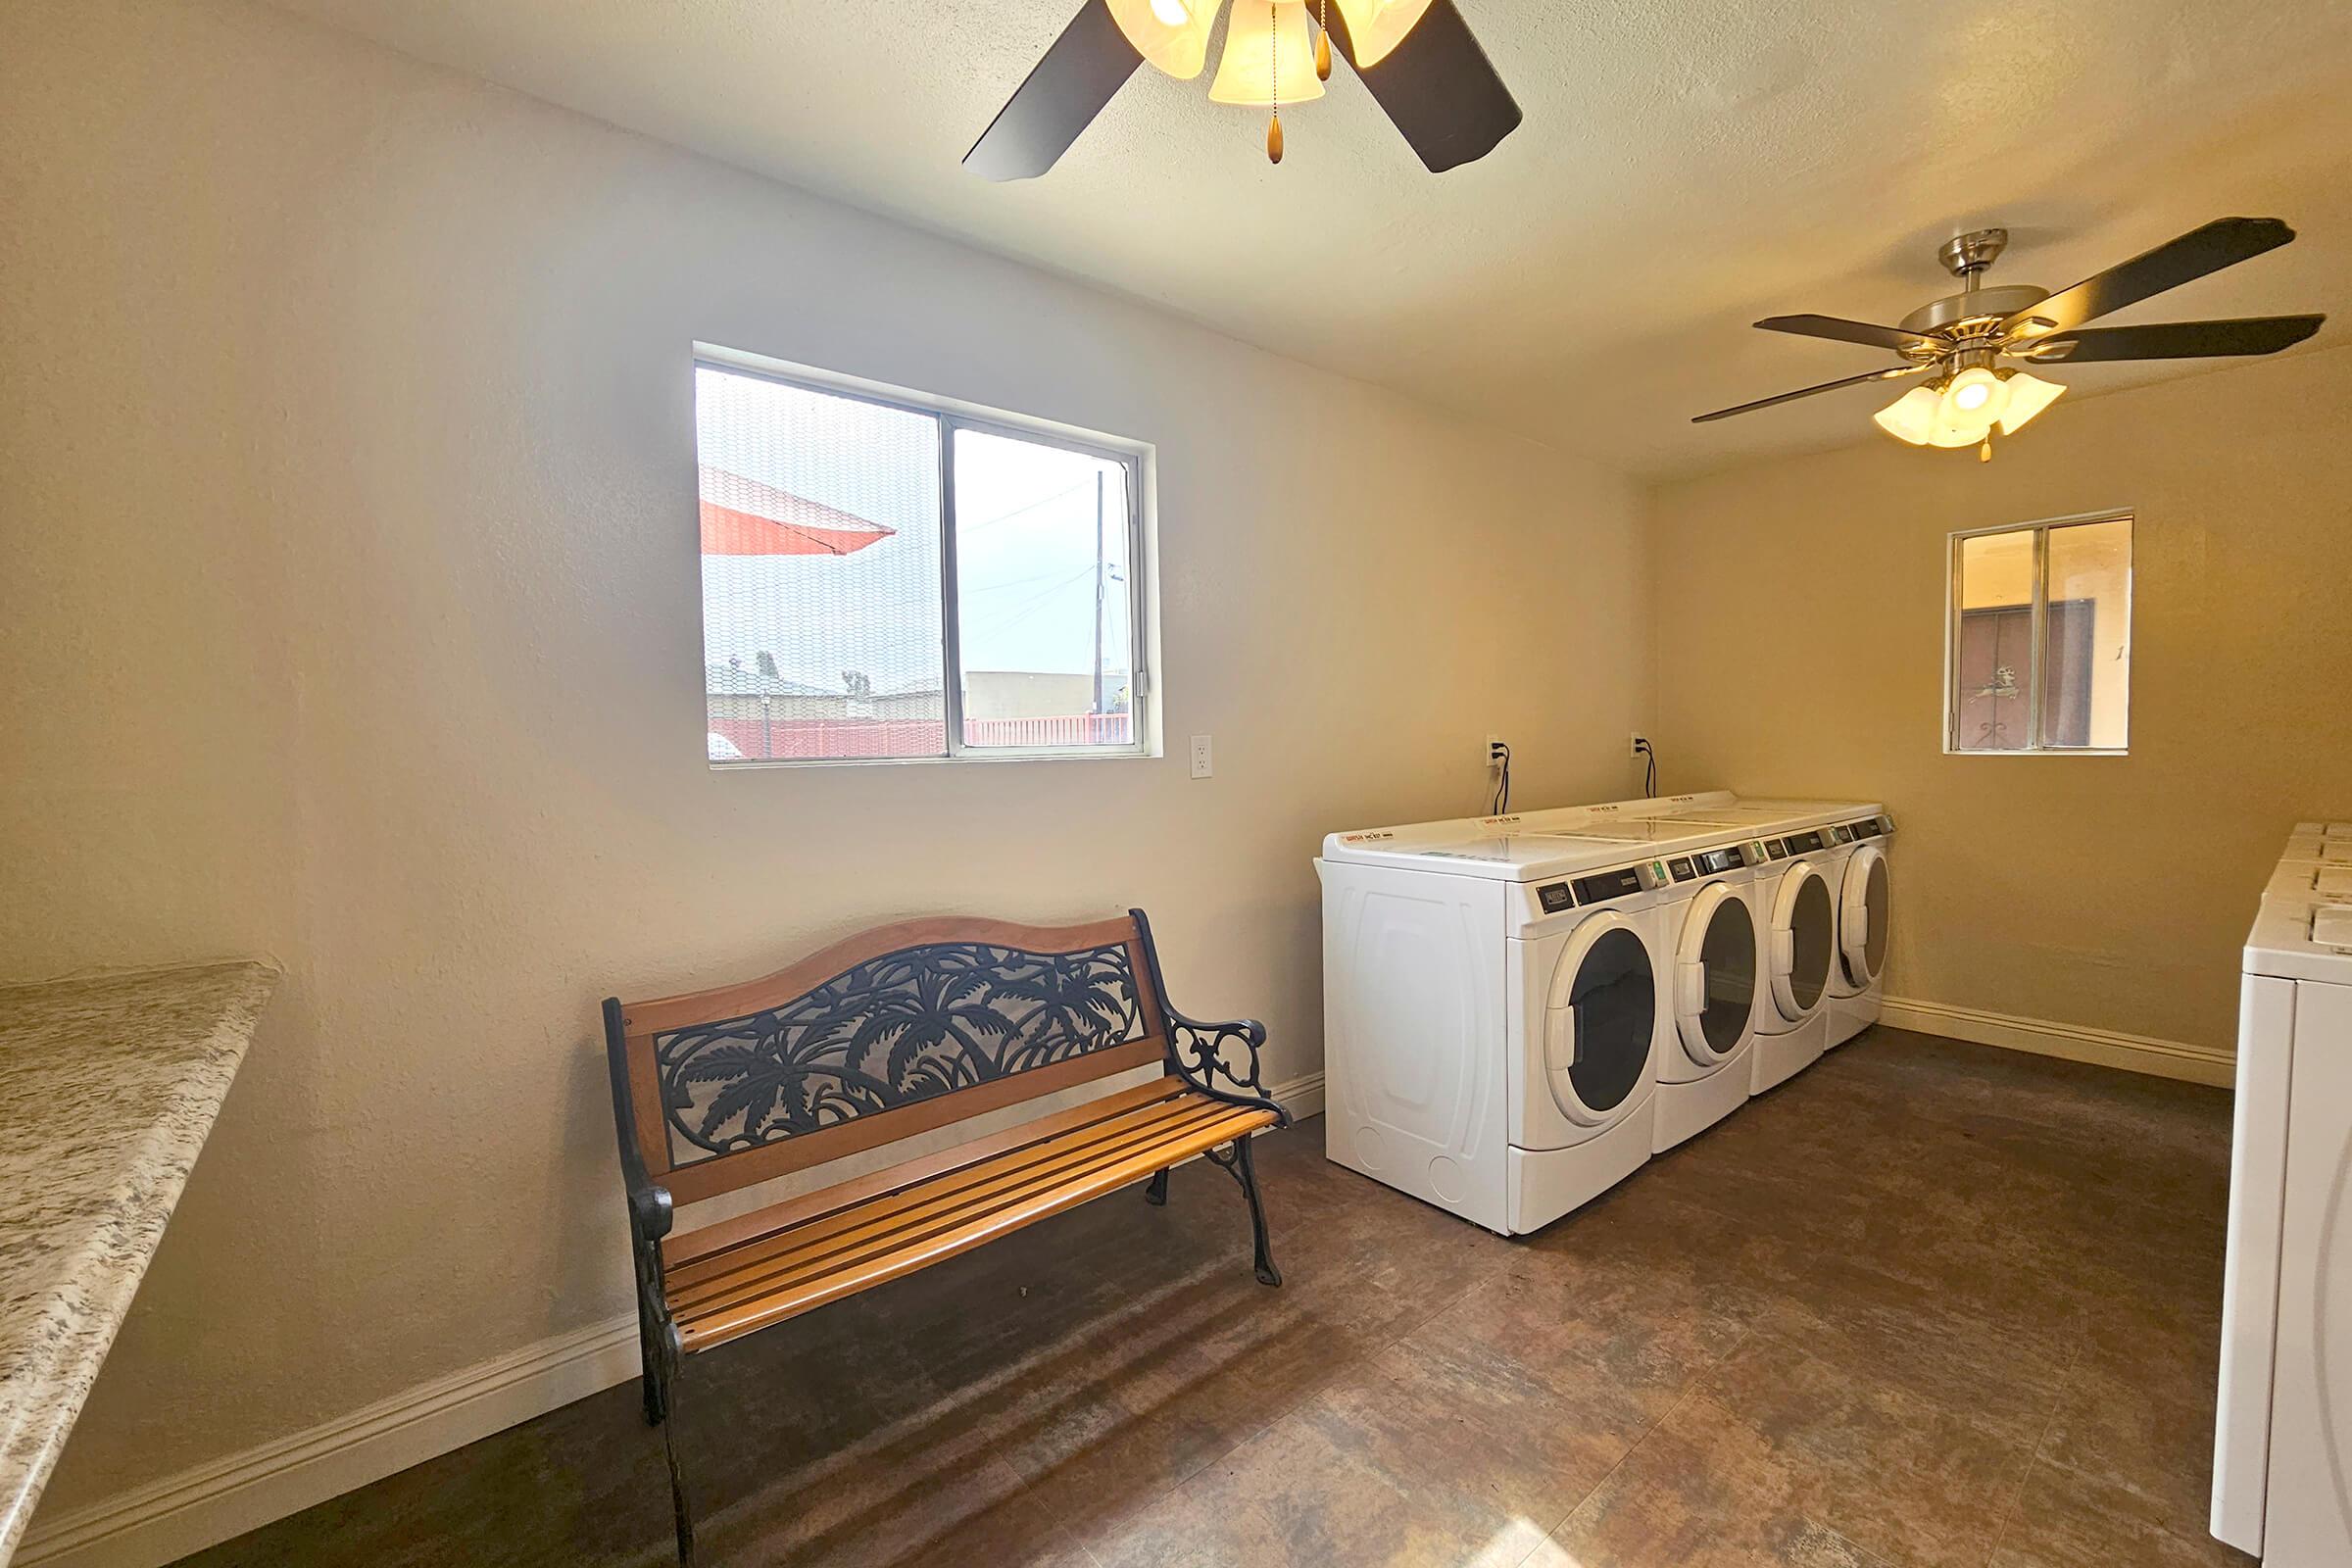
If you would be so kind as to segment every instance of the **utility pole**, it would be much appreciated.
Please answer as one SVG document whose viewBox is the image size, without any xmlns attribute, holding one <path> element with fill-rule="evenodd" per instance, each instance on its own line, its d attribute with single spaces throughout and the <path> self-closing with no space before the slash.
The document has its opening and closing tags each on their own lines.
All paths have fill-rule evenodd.
<svg viewBox="0 0 2352 1568">
<path fill-rule="evenodd" d="M 1103 666 L 1103 626 L 1105 603 L 1105 481 L 1103 471 L 1099 466 L 1097 474 L 1096 519 L 1097 569 L 1093 649 L 1094 714 L 1099 715 L 1104 712 Z"/>
</svg>

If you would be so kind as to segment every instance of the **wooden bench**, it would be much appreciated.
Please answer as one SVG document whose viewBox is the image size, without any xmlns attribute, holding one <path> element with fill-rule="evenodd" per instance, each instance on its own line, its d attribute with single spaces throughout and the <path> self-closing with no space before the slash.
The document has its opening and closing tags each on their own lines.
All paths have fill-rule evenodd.
<svg viewBox="0 0 2352 1568">
<path fill-rule="evenodd" d="M 604 1004 L 613 1106 L 635 1266 L 646 1420 L 663 1428 L 680 1561 L 693 1562 L 693 1528 L 671 1422 L 682 1359 L 944 1259 L 1108 1192 L 1148 1179 L 1147 1200 L 1164 1204 L 1168 1167 L 1200 1153 L 1236 1177 L 1251 1213 L 1257 1279 L 1278 1286 L 1249 1139 L 1289 1119 L 1260 1081 L 1262 1024 L 1197 1022 L 1169 1007 L 1147 917 L 1134 909 L 1121 919 L 1053 929 L 959 917 L 920 920 L 865 932 L 763 980 L 654 1001 Z M 1159 1076 L 1069 1109 L 692 1231 L 673 1233 L 673 1209 L 1102 1078 L 1153 1065 Z"/>
</svg>

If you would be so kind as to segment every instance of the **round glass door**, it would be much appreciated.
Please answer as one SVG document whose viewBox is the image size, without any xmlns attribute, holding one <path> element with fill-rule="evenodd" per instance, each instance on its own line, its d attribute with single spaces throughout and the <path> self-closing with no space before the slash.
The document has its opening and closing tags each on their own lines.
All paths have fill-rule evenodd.
<svg viewBox="0 0 2352 1568">
<path fill-rule="evenodd" d="M 1646 945 L 1630 925 L 1615 921 L 1590 941 L 1573 941 L 1561 959 L 1564 976 L 1555 973 L 1547 1018 L 1546 1054 L 1554 1098 L 1563 1112 L 1580 1123 L 1592 1124 L 1615 1110 L 1649 1076 L 1656 1016 L 1655 977 Z"/>
<path fill-rule="evenodd" d="M 1870 985 L 1881 973 L 1887 946 L 1890 879 L 1886 858 L 1873 847 L 1857 851 L 1855 863 L 1849 867 L 1841 921 L 1844 951 L 1842 958 L 1848 980 L 1857 987 Z"/>
<path fill-rule="evenodd" d="M 1818 1009 L 1826 993 L 1835 945 L 1835 912 L 1827 883 L 1816 867 L 1799 861 L 1784 875 L 1774 932 L 1776 952 L 1775 997 L 1786 1018 L 1799 1022 Z"/>
<path fill-rule="evenodd" d="M 1745 901 L 1725 891 L 1715 901 L 1696 941 L 1694 957 L 1697 965 L 1696 997 L 1686 998 L 1680 1025 L 1685 1044 L 1701 1061 L 1718 1060 L 1736 1051 L 1746 1037 L 1752 1017 L 1757 981 L 1759 951 L 1753 917 Z"/>
</svg>

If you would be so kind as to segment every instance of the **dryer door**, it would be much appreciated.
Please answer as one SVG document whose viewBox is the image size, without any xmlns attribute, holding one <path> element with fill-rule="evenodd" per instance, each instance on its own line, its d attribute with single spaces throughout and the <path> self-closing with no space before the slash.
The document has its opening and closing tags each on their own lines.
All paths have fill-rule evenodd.
<svg viewBox="0 0 2352 1568">
<path fill-rule="evenodd" d="M 1704 887 L 1691 902 L 1682 927 L 1675 958 L 1674 1008 L 1682 1049 L 1699 1065 L 1713 1065 L 1735 1054 L 1749 1035 L 1754 1011 L 1759 966 L 1759 944 L 1749 904 L 1722 882 Z"/>
<path fill-rule="evenodd" d="M 1800 858 L 1790 862 L 1780 878 L 1770 928 L 1772 994 L 1782 1018 L 1791 1024 L 1803 1022 L 1821 1007 L 1826 996 L 1833 955 L 1836 910 L 1827 881 L 1816 861 Z"/>
<path fill-rule="evenodd" d="M 1854 851 L 1844 874 L 1839 912 L 1840 961 L 1846 981 L 1861 990 L 1879 979 L 1886 953 L 1890 882 L 1888 865 L 1880 845 L 1862 845 Z"/>
<path fill-rule="evenodd" d="M 1634 924 L 1616 911 L 1602 911 L 1580 925 L 1563 951 L 1551 980 L 1546 1003 L 1544 1053 L 1550 1090 L 1563 1114 L 1581 1126 L 1602 1126 L 1651 1074 L 1658 1001 L 1648 947 Z"/>
</svg>

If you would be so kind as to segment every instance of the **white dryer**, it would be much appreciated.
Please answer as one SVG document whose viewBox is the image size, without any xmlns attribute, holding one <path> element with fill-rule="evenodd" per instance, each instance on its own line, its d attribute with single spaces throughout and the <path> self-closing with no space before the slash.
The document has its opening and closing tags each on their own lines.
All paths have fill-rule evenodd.
<svg viewBox="0 0 2352 1568">
<path fill-rule="evenodd" d="M 1661 908 L 1661 926 L 1670 955 L 1672 1030 L 1660 1051 L 1653 1152 L 1662 1152 L 1690 1139 L 1740 1108 L 1750 1098 L 1756 1014 L 1763 977 L 1761 927 L 1753 900 L 1753 870 L 1749 846 L 1737 843 L 1666 858 L 1671 882 Z"/>
<path fill-rule="evenodd" d="M 2352 1561 L 2352 1207 L 2343 1200 L 2352 1186 L 2352 903 L 2316 894 L 2265 896 L 2244 949 L 2211 1520 L 2212 1535 L 2277 1568 L 2334 1568 Z"/>
<path fill-rule="evenodd" d="M 1659 1048 L 1672 1030 L 1659 905 L 1670 880 L 1663 855 L 1692 846 L 1687 824 L 1661 831 L 1613 820 L 1599 837 L 1580 809 L 1331 834 L 1316 863 L 1324 899 L 1326 1147 L 1331 1159 L 1505 1235 L 1534 1231 L 1604 1192 L 1650 1157 Z"/>
<path fill-rule="evenodd" d="M 1764 858 L 1755 874 L 1755 901 L 1763 916 L 1766 984 L 1760 999 L 1750 1092 L 1758 1095 L 1780 1085 L 1816 1061 L 1827 1050 L 1829 986 L 1836 946 L 1836 894 L 1830 878 L 1829 845 L 1824 829 L 1807 828 L 1760 840 Z"/>
<path fill-rule="evenodd" d="M 1877 813 L 1834 823 L 1829 830 L 1842 852 L 1830 872 L 1837 910 L 1837 947 L 1830 972 L 1827 1046 L 1833 1048 L 1847 1042 L 1877 1021 L 1883 1009 L 1883 975 L 1889 935 L 1891 881 L 1887 853 L 1893 825 L 1889 816 Z"/>
</svg>

